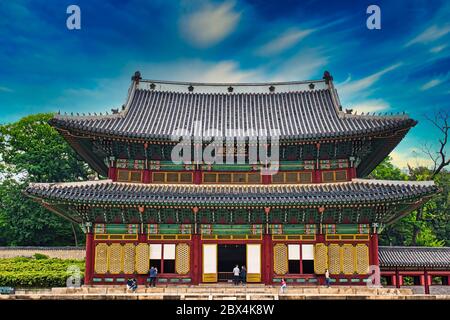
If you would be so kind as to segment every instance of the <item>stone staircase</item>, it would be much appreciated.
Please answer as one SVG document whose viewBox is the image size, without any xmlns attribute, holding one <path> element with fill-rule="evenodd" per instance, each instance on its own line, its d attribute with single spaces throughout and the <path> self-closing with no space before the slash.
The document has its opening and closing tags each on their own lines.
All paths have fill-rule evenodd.
<svg viewBox="0 0 450 320">
<path fill-rule="evenodd" d="M 139 287 L 136 293 L 127 293 L 125 286 L 84 286 L 80 288 L 55 288 L 43 290 L 16 290 L 16 295 L 9 295 L 10 299 L 71 299 L 96 300 L 100 299 L 133 300 L 154 300 L 158 299 L 171 300 L 289 300 L 322 299 L 405 299 L 416 297 L 410 289 L 382 288 L 371 288 L 359 286 L 319 287 L 306 287 L 296 286 L 289 287 L 285 293 L 279 293 L 279 286 L 268 286 L 256 284 L 249 284 L 245 286 L 219 285 L 179 286 L 160 286 L 152 288 Z M 7 295 L 3 295 L 0 299 L 6 299 Z"/>
</svg>

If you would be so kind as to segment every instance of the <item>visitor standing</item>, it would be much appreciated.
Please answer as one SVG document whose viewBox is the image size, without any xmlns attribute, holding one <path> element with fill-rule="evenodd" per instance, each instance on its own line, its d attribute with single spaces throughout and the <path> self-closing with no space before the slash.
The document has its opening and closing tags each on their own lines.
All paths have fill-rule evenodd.
<svg viewBox="0 0 450 320">
<path fill-rule="evenodd" d="M 330 274 L 328 269 L 325 270 L 325 274 L 326 286 L 329 287 L 330 287 L 331 280 L 330 278 Z"/>
<path fill-rule="evenodd" d="M 246 283 L 246 279 L 247 273 L 246 268 L 247 267 L 243 266 L 241 268 L 240 276 L 242 284 L 245 285 Z"/>
<path fill-rule="evenodd" d="M 240 276 L 240 270 L 238 266 L 237 264 L 233 270 L 233 281 L 235 285 L 238 285 L 239 284 Z"/>
<path fill-rule="evenodd" d="M 284 278 L 282 278 L 281 281 L 280 293 L 285 293 L 285 292 L 287 288 L 287 284 Z"/>
<path fill-rule="evenodd" d="M 156 285 L 157 269 L 157 268 L 152 266 L 150 269 L 150 287 L 155 287 Z"/>
</svg>

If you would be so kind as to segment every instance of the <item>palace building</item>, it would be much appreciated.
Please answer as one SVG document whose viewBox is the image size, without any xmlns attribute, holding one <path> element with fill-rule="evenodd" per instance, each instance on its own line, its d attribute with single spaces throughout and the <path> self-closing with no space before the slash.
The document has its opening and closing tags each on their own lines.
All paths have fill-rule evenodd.
<svg viewBox="0 0 450 320">
<path fill-rule="evenodd" d="M 196 284 L 229 281 L 234 265 L 246 266 L 248 283 L 274 284 L 284 277 L 290 284 L 315 285 L 324 283 L 324 273 L 327 268 L 336 284 L 363 285 L 368 280 L 370 266 L 379 266 L 378 236 L 385 226 L 394 222 L 425 203 L 438 189 L 433 182 L 393 181 L 373 180 L 365 178 L 396 146 L 417 122 L 406 115 L 380 115 L 358 114 L 342 108 L 331 75 L 326 71 L 322 80 L 276 83 L 207 84 L 144 80 L 137 71 L 133 77 L 125 104 L 108 114 L 70 115 L 57 114 L 50 122 L 85 161 L 103 178 L 91 181 L 64 183 L 38 183 L 28 186 L 26 193 L 51 211 L 81 225 L 86 235 L 86 284 L 121 284 L 131 277 L 136 277 L 140 283 L 147 283 L 149 267 L 155 266 L 159 269 L 158 282 L 170 284 Z M 189 161 L 173 162 L 172 154 L 179 142 L 173 139 L 174 132 L 181 129 L 193 143 L 183 146 Z M 269 162 L 262 160 L 250 161 L 250 149 L 260 140 L 260 147 L 270 153 L 272 166 L 275 162 L 279 172 L 268 172 Z M 244 159 L 244 161 L 219 161 L 210 163 L 194 155 L 210 150 L 216 159 Z M 211 129 L 219 138 L 212 147 L 204 138 L 211 138 Z M 276 131 L 279 136 L 275 140 L 271 135 Z M 225 141 L 235 142 L 232 148 Z"/>
</svg>

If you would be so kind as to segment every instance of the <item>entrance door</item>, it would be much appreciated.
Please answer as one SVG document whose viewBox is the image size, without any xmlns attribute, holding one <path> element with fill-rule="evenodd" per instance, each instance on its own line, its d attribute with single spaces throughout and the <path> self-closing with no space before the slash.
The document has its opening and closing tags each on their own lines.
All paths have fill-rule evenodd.
<svg viewBox="0 0 450 320">
<path fill-rule="evenodd" d="M 233 280 L 233 270 L 237 264 L 241 270 L 241 267 L 246 265 L 246 248 L 245 244 L 218 244 L 218 281 L 222 281 L 227 282 Z"/>
<path fill-rule="evenodd" d="M 247 244 L 247 282 L 261 282 L 261 245 L 259 244 Z"/>
<path fill-rule="evenodd" d="M 202 249 L 203 247 L 202 254 L 203 264 L 202 273 L 203 271 L 202 278 L 202 282 L 217 282 L 217 244 L 203 244 Z"/>
</svg>

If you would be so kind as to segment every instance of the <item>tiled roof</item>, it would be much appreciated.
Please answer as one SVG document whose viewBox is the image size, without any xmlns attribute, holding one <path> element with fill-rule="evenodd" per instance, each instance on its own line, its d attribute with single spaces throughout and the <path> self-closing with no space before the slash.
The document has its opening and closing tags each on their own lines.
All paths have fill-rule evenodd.
<svg viewBox="0 0 450 320">
<path fill-rule="evenodd" d="M 401 201 L 429 195 L 437 191 L 437 187 L 431 182 L 402 182 L 375 180 L 355 179 L 350 182 L 318 184 L 260 185 L 182 185 L 121 183 L 108 180 L 68 183 L 56 183 L 52 184 L 42 183 L 31 184 L 26 190 L 28 195 L 46 199 L 79 203 L 153 205 L 214 205 L 218 206 L 235 205 L 251 205 L 255 206 L 270 205 L 325 205 L 390 202 Z"/>
<path fill-rule="evenodd" d="M 380 267 L 391 268 L 395 267 L 412 268 L 423 268 L 427 267 L 436 269 L 441 268 L 450 268 L 450 247 L 401 247 L 393 246 L 395 247 L 379 246 L 379 257 Z"/>
<path fill-rule="evenodd" d="M 279 135 L 282 139 L 295 140 L 309 140 L 383 133 L 395 129 L 408 129 L 417 123 L 406 115 L 382 116 L 356 115 L 340 111 L 340 103 L 335 89 L 326 85 L 322 80 L 315 81 L 313 88 L 307 85 L 314 82 L 250 84 L 194 84 L 192 93 L 188 89 L 189 83 L 164 83 L 147 80 L 140 83 L 138 89 L 133 85 L 130 89 L 128 98 L 123 111 L 108 115 L 79 116 L 57 115 L 51 122 L 55 127 L 97 134 L 144 139 L 169 140 L 176 129 L 186 130 L 185 134 L 193 137 L 204 136 L 219 136 L 249 138 L 275 134 L 269 130 L 279 130 Z M 237 88 L 232 93 L 226 90 L 230 85 Z M 207 129 L 217 129 L 218 132 L 207 134 Z M 269 87 L 275 87 L 275 92 L 268 91 Z"/>
</svg>

